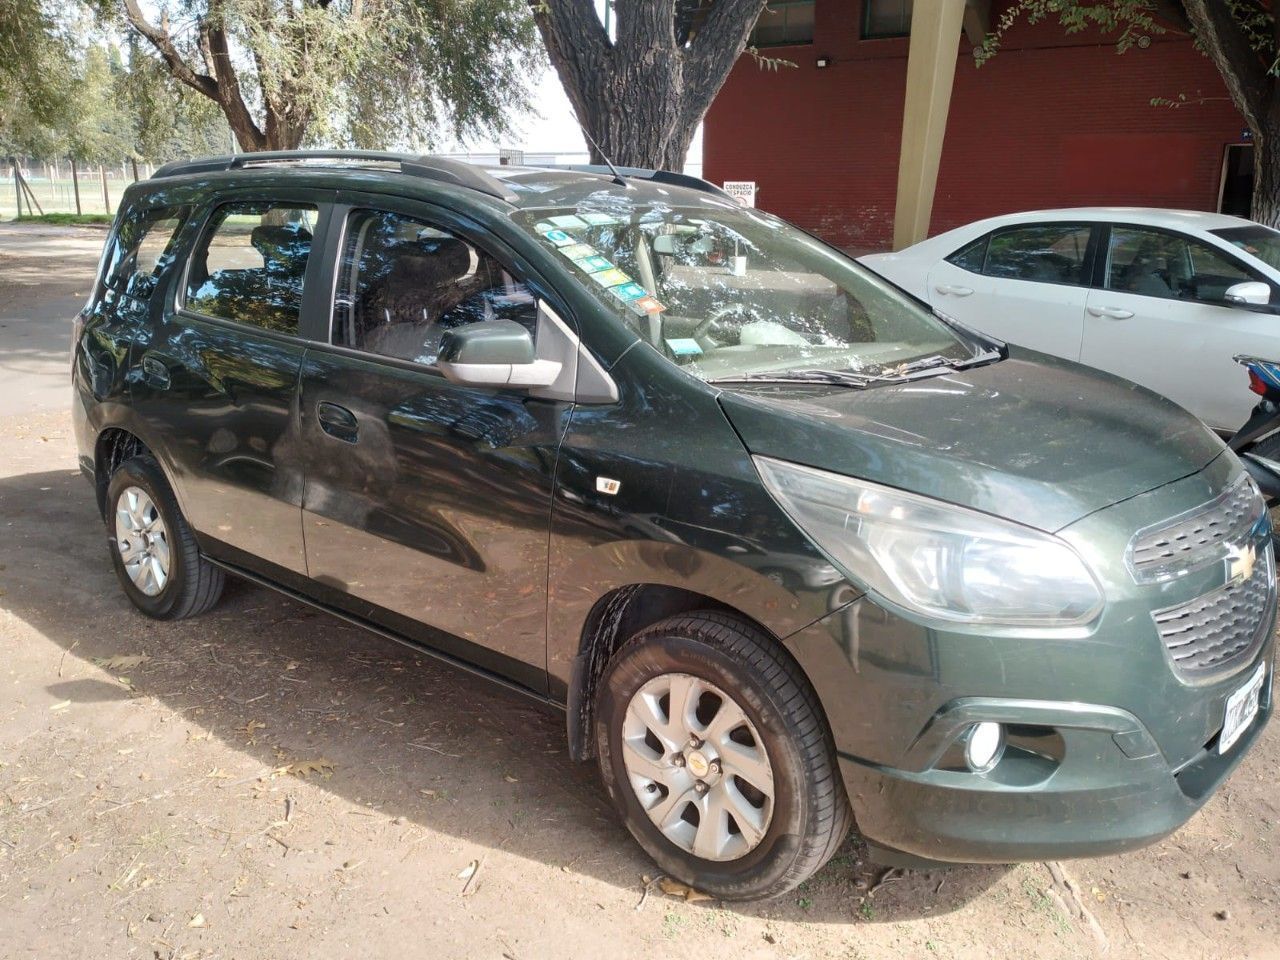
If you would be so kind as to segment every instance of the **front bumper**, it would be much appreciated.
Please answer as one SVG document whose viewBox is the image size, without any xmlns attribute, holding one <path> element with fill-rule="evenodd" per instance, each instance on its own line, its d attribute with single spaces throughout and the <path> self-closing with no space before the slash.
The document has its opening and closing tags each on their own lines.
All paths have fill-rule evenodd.
<svg viewBox="0 0 1280 960">
<path fill-rule="evenodd" d="M 1272 711 L 1271 675 L 1264 684 L 1259 716 L 1225 754 L 1219 754 L 1216 734 L 1193 759 L 1176 769 L 1170 767 L 1151 736 L 1132 715 L 1114 709 L 1077 704 L 999 700 L 973 700 L 953 705 L 941 715 L 964 726 L 985 718 L 1004 722 L 1009 730 L 1030 729 L 1058 731 L 1054 746 L 1063 754 L 1057 763 L 1011 745 L 993 770 L 985 774 L 937 768 L 922 755 L 951 743 L 951 728 L 921 738 L 915 757 L 926 761 L 926 770 L 905 770 L 865 762 L 844 753 L 838 759 L 861 834 L 878 845 L 931 861 L 1000 863 L 1104 855 L 1138 848 L 1163 838 L 1185 823 L 1206 801 L 1258 738 Z"/>
</svg>

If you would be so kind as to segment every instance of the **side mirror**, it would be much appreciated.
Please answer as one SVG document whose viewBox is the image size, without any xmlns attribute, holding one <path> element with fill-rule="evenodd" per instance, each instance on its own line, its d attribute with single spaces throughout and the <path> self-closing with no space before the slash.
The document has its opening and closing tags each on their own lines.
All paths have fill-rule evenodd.
<svg viewBox="0 0 1280 960">
<path fill-rule="evenodd" d="M 1226 290 L 1223 295 L 1224 299 L 1228 304 L 1246 306 L 1260 306 L 1269 305 L 1271 298 L 1271 288 L 1267 283 L 1259 281 L 1245 281 L 1233 285 Z"/>
<path fill-rule="evenodd" d="M 548 387 L 555 383 L 563 366 L 559 361 L 537 358 L 532 336 L 521 324 L 508 320 L 494 320 L 468 324 L 446 332 L 442 338 L 436 366 L 450 382 L 471 386 L 510 387 Z"/>
</svg>

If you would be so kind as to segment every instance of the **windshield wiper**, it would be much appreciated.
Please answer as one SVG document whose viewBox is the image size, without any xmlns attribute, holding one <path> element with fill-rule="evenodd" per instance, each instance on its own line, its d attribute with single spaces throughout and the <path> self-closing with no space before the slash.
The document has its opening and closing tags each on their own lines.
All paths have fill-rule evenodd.
<svg viewBox="0 0 1280 960">
<path fill-rule="evenodd" d="M 717 378 L 707 381 L 712 384 L 745 383 L 767 384 L 772 383 L 808 383 L 831 384 L 855 387 L 867 387 L 871 382 L 882 379 L 849 371 L 818 369 L 811 369 L 770 374 L 744 374 Z"/>
<path fill-rule="evenodd" d="M 956 360 L 937 355 L 928 356 L 891 367 L 883 367 L 880 374 L 873 378 L 877 380 L 894 380 L 901 379 L 919 371 L 945 368 L 949 370 L 959 370 L 1003 358 L 1002 354 L 995 350 L 986 350 L 964 359 Z"/>
</svg>

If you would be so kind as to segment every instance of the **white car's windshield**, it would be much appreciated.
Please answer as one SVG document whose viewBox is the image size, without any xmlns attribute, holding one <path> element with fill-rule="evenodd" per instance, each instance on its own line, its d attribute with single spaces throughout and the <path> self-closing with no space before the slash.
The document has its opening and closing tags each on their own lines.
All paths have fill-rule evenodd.
<svg viewBox="0 0 1280 960">
<path fill-rule="evenodd" d="M 1215 230 L 1211 232 L 1242 250 L 1258 258 L 1271 267 L 1280 270 L 1280 232 L 1260 224 Z"/>
<path fill-rule="evenodd" d="M 593 195 L 572 208 L 523 209 L 515 220 L 559 256 L 584 287 L 666 357 L 701 378 L 711 380 L 809 370 L 840 370 L 883 376 L 926 357 L 939 364 L 969 360 L 976 353 L 949 326 L 850 259 L 773 216 L 723 204 L 683 207 L 638 202 L 610 191 Z"/>
</svg>

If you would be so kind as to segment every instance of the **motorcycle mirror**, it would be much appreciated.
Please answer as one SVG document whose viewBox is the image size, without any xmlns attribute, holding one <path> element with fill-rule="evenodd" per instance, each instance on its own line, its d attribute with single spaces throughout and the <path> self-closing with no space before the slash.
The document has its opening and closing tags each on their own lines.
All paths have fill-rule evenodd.
<svg viewBox="0 0 1280 960">
<path fill-rule="evenodd" d="M 1226 302 L 1233 305 L 1249 306 L 1269 304 L 1271 297 L 1271 288 L 1267 283 L 1259 281 L 1245 281 L 1233 285 L 1224 292 L 1223 297 Z"/>
</svg>

